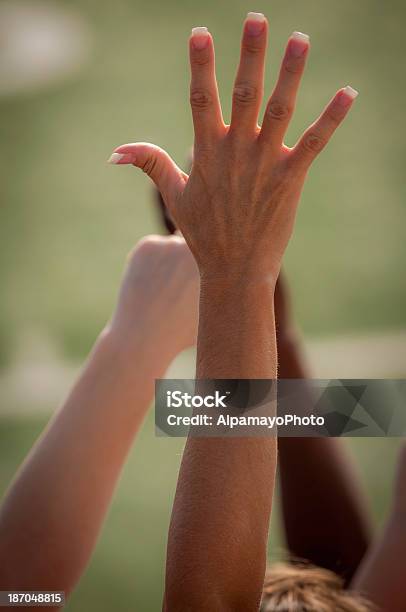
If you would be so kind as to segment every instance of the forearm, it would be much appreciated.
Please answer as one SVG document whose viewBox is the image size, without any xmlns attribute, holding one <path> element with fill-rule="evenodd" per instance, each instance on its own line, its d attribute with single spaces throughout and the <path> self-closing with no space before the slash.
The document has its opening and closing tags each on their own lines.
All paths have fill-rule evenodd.
<svg viewBox="0 0 406 612">
<path fill-rule="evenodd" d="M 17 589 L 50 590 L 54 589 L 71 591 L 87 563 L 93 548 L 127 453 L 153 396 L 153 380 L 164 372 L 165 363 L 144 349 L 145 345 L 141 335 L 131 347 L 118 343 L 111 334 L 105 334 L 97 343 L 79 380 L 63 407 L 52 420 L 20 470 L 8 492 L 0 512 L 0 581 L 2 588 Z"/>
<path fill-rule="evenodd" d="M 266 560 L 266 548 L 276 462 L 276 438 L 263 438 L 206 439 L 190 437 L 187 442 L 181 467 L 169 534 L 165 606 L 166 610 L 231 610 L 257 610 L 262 590 Z M 235 379 L 274 378 L 276 374 L 276 352 L 273 307 L 273 288 L 268 284 L 233 287 L 223 287 L 203 283 L 201 293 L 200 323 L 198 344 L 197 379 Z M 269 406 L 270 412 L 276 408 Z"/>
<path fill-rule="evenodd" d="M 368 598 L 377 608 L 381 612 L 403 612 L 405 608 L 406 591 L 405 580 L 406 527 L 406 514 L 399 515 L 395 512 L 390 517 L 383 531 L 366 556 L 350 587 Z"/>
<path fill-rule="evenodd" d="M 197 352 L 197 379 L 266 379 L 276 378 L 277 366 L 276 339 L 274 309 L 274 287 L 271 281 L 248 281 L 243 278 L 238 281 L 231 280 L 227 282 L 207 280 L 203 278 L 201 287 L 199 328 Z"/>
<path fill-rule="evenodd" d="M 352 587 L 366 596 L 376 605 L 381 612 L 402 612 L 405 608 L 406 595 L 405 572 L 406 538 L 406 445 L 402 444 L 398 464 L 396 482 L 391 510 L 387 521 L 382 533 L 371 547 L 353 581 Z"/>
<path fill-rule="evenodd" d="M 366 503 L 357 481 L 355 470 L 343 441 L 335 438 L 283 438 L 279 438 L 279 462 L 283 516 L 288 547 L 292 555 L 300 559 L 305 559 L 316 565 L 330 569 L 342 575 L 347 581 L 351 579 L 366 551 L 369 543 L 371 527 Z M 290 334 L 289 338 L 282 337 L 278 342 L 279 379 L 303 379 L 307 377 L 306 363 L 301 353 L 299 340 Z M 309 402 L 311 390 L 309 385 Z"/>
</svg>

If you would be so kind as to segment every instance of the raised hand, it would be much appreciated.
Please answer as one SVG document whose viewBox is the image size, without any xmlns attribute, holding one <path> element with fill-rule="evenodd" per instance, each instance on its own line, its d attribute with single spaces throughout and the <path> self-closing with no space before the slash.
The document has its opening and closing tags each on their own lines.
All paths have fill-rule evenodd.
<svg viewBox="0 0 406 612">
<path fill-rule="evenodd" d="M 267 105 L 262 125 L 258 127 L 258 117 L 263 95 L 264 71 L 268 32 L 268 22 L 262 14 L 250 13 L 245 23 L 242 41 L 240 64 L 234 86 L 231 125 L 224 125 L 216 81 L 213 40 L 206 28 L 195 28 L 190 39 L 191 83 L 190 97 L 195 133 L 193 166 L 189 177 L 179 169 L 166 152 L 154 145 L 143 143 L 128 144 L 118 147 L 110 158 L 111 163 L 132 164 L 143 169 L 153 180 L 162 194 L 169 211 L 193 252 L 202 277 L 227 277 L 231 276 L 269 278 L 275 283 L 282 257 L 292 231 L 297 205 L 308 169 L 346 115 L 358 93 L 350 87 L 340 89 L 317 120 L 305 132 L 293 148 L 288 148 L 283 141 L 294 110 L 296 97 L 309 49 L 309 38 L 296 31 L 289 39 L 277 83 Z"/>
<path fill-rule="evenodd" d="M 146 236 L 130 253 L 115 312 L 109 327 L 109 332 L 126 345 L 139 342 L 140 325 L 148 330 L 148 347 L 159 347 L 159 352 L 168 356 L 168 360 L 175 357 L 179 352 L 195 344 L 197 335 L 199 287 L 199 277 L 197 267 L 188 247 L 182 237 L 175 235 L 170 237 L 156 236 Z"/>
<path fill-rule="evenodd" d="M 285 146 L 283 140 L 294 108 L 296 96 L 309 48 L 308 36 L 295 32 L 289 40 L 277 84 L 267 106 L 261 129 L 257 122 L 262 100 L 268 25 L 263 14 L 249 13 L 244 28 L 240 62 L 234 88 L 231 124 L 224 125 L 216 81 L 212 37 L 205 28 L 195 28 L 190 39 L 191 81 L 191 102 L 195 133 L 193 165 L 189 177 L 179 169 L 166 152 L 150 144 L 140 143 L 118 147 L 111 157 L 111 163 L 134 164 L 148 173 L 162 194 L 171 217 L 182 233 L 196 260 L 201 276 L 196 376 L 197 380 L 218 379 L 275 379 L 277 374 L 274 292 L 283 254 L 292 231 L 297 205 L 308 168 L 350 108 L 356 93 L 351 87 L 340 90 L 317 121 L 308 129 L 292 150 Z M 164 610 L 258 610 L 264 581 L 267 541 L 277 457 L 276 437 L 251 438 L 192 438 L 187 441 L 180 470 L 168 540 Z M 270 415 L 275 415 L 275 402 L 269 402 L 267 409 Z"/>
</svg>

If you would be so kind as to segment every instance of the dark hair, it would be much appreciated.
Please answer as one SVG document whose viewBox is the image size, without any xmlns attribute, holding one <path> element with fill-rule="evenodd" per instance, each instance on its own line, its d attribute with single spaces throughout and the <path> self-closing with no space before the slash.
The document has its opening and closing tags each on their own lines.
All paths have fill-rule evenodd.
<svg viewBox="0 0 406 612">
<path fill-rule="evenodd" d="M 154 194 L 158 207 L 160 218 L 164 226 L 164 227 L 168 234 L 174 234 L 176 230 L 176 227 L 171 218 L 168 212 L 161 194 L 156 188 Z"/>
<path fill-rule="evenodd" d="M 158 189 L 154 188 L 154 196 L 158 206 L 159 214 L 161 222 L 163 223 L 164 227 L 168 234 L 174 234 L 177 228 L 168 212 L 162 196 Z M 193 161 L 193 151 L 192 148 L 189 152 L 187 159 L 187 168 L 190 173 Z"/>
</svg>

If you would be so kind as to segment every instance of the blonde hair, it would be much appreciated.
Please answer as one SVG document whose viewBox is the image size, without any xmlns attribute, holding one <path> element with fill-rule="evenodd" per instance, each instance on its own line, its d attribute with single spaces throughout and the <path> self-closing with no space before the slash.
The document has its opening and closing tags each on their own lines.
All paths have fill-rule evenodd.
<svg viewBox="0 0 406 612">
<path fill-rule="evenodd" d="M 267 571 L 264 584 L 260 612 L 371 612 L 375 609 L 362 598 L 353 593 L 343 590 L 342 580 L 334 573 L 325 569 L 301 563 L 274 565 Z"/>
</svg>

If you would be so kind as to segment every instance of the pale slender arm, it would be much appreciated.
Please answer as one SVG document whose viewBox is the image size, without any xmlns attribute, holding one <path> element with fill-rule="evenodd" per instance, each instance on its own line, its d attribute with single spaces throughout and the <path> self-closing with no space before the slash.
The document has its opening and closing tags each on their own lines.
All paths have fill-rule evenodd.
<svg viewBox="0 0 406 612">
<path fill-rule="evenodd" d="M 0 582 L 3 588 L 29 590 L 63 590 L 69 593 L 85 568 L 98 534 L 122 466 L 133 439 L 138 430 L 153 396 L 153 379 L 165 372 L 165 361 L 145 351 L 147 339 L 142 331 L 133 351 L 127 352 L 108 333 L 99 339 L 79 380 L 63 407 L 50 423 L 19 471 L 7 495 L 0 512 Z"/>
<path fill-rule="evenodd" d="M 51 421 L 22 466 L 10 487 L 0 511 L 0 590 L 59 590 L 69 594 L 85 569 L 94 546 L 127 454 L 152 400 L 154 391 L 154 379 L 161 377 L 177 352 L 195 341 L 198 278 L 195 264 L 183 239 L 173 238 L 148 238 L 132 255 L 122 287 L 119 302 L 111 324 L 100 337 L 77 383 L 63 406 Z M 177 333 L 175 322 L 181 319 L 183 324 Z"/>
</svg>

